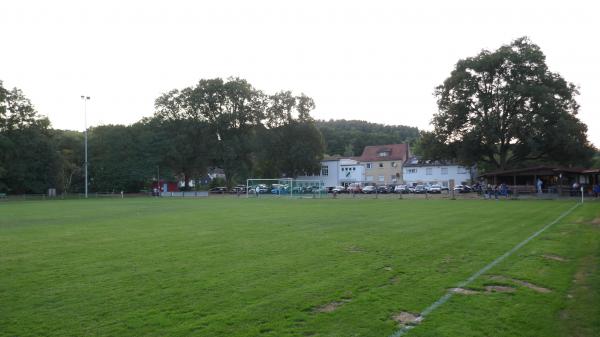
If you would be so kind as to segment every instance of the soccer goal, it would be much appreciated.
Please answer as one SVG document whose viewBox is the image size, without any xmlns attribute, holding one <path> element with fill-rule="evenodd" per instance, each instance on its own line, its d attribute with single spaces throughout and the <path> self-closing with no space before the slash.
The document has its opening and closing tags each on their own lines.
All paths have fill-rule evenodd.
<svg viewBox="0 0 600 337">
<path fill-rule="evenodd" d="M 264 197 L 317 198 L 323 197 L 326 192 L 323 181 L 317 180 L 298 180 L 290 178 L 270 179 L 264 179 L 255 178 L 251 179 L 247 179 L 246 190 L 246 197 Z"/>
</svg>

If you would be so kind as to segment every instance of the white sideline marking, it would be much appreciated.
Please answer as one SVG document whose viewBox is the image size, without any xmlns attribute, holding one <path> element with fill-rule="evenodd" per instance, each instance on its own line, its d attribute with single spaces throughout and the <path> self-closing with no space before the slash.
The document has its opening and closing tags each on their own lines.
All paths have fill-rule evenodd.
<svg viewBox="0 0 600 337">
<path fill-rule="evenodd" d="M 502 261 L 536 237 L 568 215 L 582 203 L 577 203 L 569 209 L 561 214 L 559 217 L 536 232 L 504 254 L 493 261 L 475 273 L 466 280 L 460 283 L 455 287 L 462 288 L 467 286 L 480 276 Z M 449 291 L 421 312 L 419 318 L 419 323 L 429 314 L 450 299 L 455 294 L 451 291 Z M 389 336 L 392 337 L 398 337 L 402 336 L 416 326 L 412 325 L 406 325 Z"/>
</svg>

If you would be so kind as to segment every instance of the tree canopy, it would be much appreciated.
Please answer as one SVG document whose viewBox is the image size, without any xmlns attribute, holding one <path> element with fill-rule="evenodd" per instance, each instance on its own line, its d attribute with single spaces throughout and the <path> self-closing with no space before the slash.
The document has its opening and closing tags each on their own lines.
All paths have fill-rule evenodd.
<svg viewBox="0 0 600 337">
<path fill-rule="evenodd" d="M 503 169 L 541 162 L 568 165 L 581 165 L 589 161 L 594 151 L 586 136 L 587 128 L 577 117 L 579 106 L 575 98 L 578 94 L 578 88 L 547 68 L 545 56 L 539 47 L 524 36 L 494 51 L 484 50 L 475 56 L 459 60 L 448 78 L 435 89 L 439 111 L 433 119 L 434 132 L 424 134 L 420 146 L 424 155 L 433 159 L 444 158 L 455 158 L 465 165 L 479 163 L 487 167 Z"/>
<path fill-rule="evenodd" d="M 332 155 L 357 156 L 361 154 L 365 146 L 371 145 L 405 143 L 413 143 L 419 136 L 419 128 L 401 125 L 386 125 L 357 120 L 341 120 L 328 120 L 330 121 L 319 120 L 316 124 L 323 136 L 326 148 L 325 150 L 327 154 Z"/>
</svg>

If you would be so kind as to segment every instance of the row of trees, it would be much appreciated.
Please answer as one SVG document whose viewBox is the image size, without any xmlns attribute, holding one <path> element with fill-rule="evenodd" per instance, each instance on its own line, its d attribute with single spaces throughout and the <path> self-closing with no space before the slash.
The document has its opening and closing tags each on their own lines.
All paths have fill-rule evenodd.
<svg viewBox="0 0 600 337">
<path fill-rule="evenodd" d="M 211 167 L 224 168 L 229 184 L 243 181 L 248 177 L 266 177 L 295 176 L 318 171 L 325 148 L 322 136 L 310 115 L 315 106 L 313 100 L 305 95 L 295 96 L 289 91 L 268 95 L 250 85 L 247 81 L 236 78 L 226 80 L 218 79 L 202 80 L 195 86 L 168 92 L 156 99 L 156 114 L 131 125 L 107 125 L 90 128 L 89 133 L 90 189 L 97 191 L 137 191 L 148 188 L 159 172 L 162 178 L 182 180 L 188 185 L 191 179 L 203 177 Z M 83 190 L 83 134 L 79 132 L 52 129 L 48 120 L 37 113 L 28 99 L 18 89 L 6 90 L 0 81 L 0 190 L 15 193 L 43 193 L 51 186 L 62 192 L 76 192 Z"/>
<path fill-rule="evenodd" d="M 98 191 L 140 191 L 155 178 L 160 167 L 161 177 L 185 181 L 186 187 L 191 179 L 204 176 L 212 166 L 224 169 L 229 183 L 242 182 L 248 177 L 290 177 L 318 171 L 324 153 L 357 156 L 366 145 L 409 142 L 417 153 L 428 159 L 451 159 L 465 165 L 478 165 L 480 169 L 504 169 L 543 163 L 570 166 L 586 166 L 599 159 L 596 150 L 587 139 L 587 127 L 578 118 L 577 87 L 548 69 L 541 49 L 526 38 L 521 38 L 492 52 L 484 50 L 480 54 L 459 61 L 448 79 L 435 90 L 439 110 L 433 119 L 434 131 L 420 133 L 416 127 L 388 126 L 360 121 L 314 121 L 309 114 L 315 107 L 313 100 L 305 95 L 294 96 L 289 90 L 267 95 L 240 78 L 200 80 L 197 85 L 165 93 L 155 100 L 155 115 L 128 126 L 109 125 L 90 128 L 89 135 L 91 189 Z M 31 103 L 19 89 L 6 90 L 0 81 L 0 190 L 15 193 L 41 193 L 50 187 L 69 192 L 82 190 L 83 137 L 80 132 L 54 130 L 47 119 L 38 115 Z"/>
</svg>

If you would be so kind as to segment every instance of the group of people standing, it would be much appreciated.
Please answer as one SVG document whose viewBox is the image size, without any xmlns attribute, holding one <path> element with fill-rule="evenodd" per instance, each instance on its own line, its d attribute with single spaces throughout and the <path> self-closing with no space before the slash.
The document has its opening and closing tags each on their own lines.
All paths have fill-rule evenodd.
<svg viewBox="0 0 600 337">
<path fill-rule="evenodd" d="M 508 198 L 510 191 L 508 187 L 509 186 L 504 183 L 499 184 L 501 185 L 494 185 L 488 184 L 484 190 L 484 195 L 486 199 L 493 199 L 491 198 L 498 199 L 500 195 L 501 196 Z"/>
</svg>

